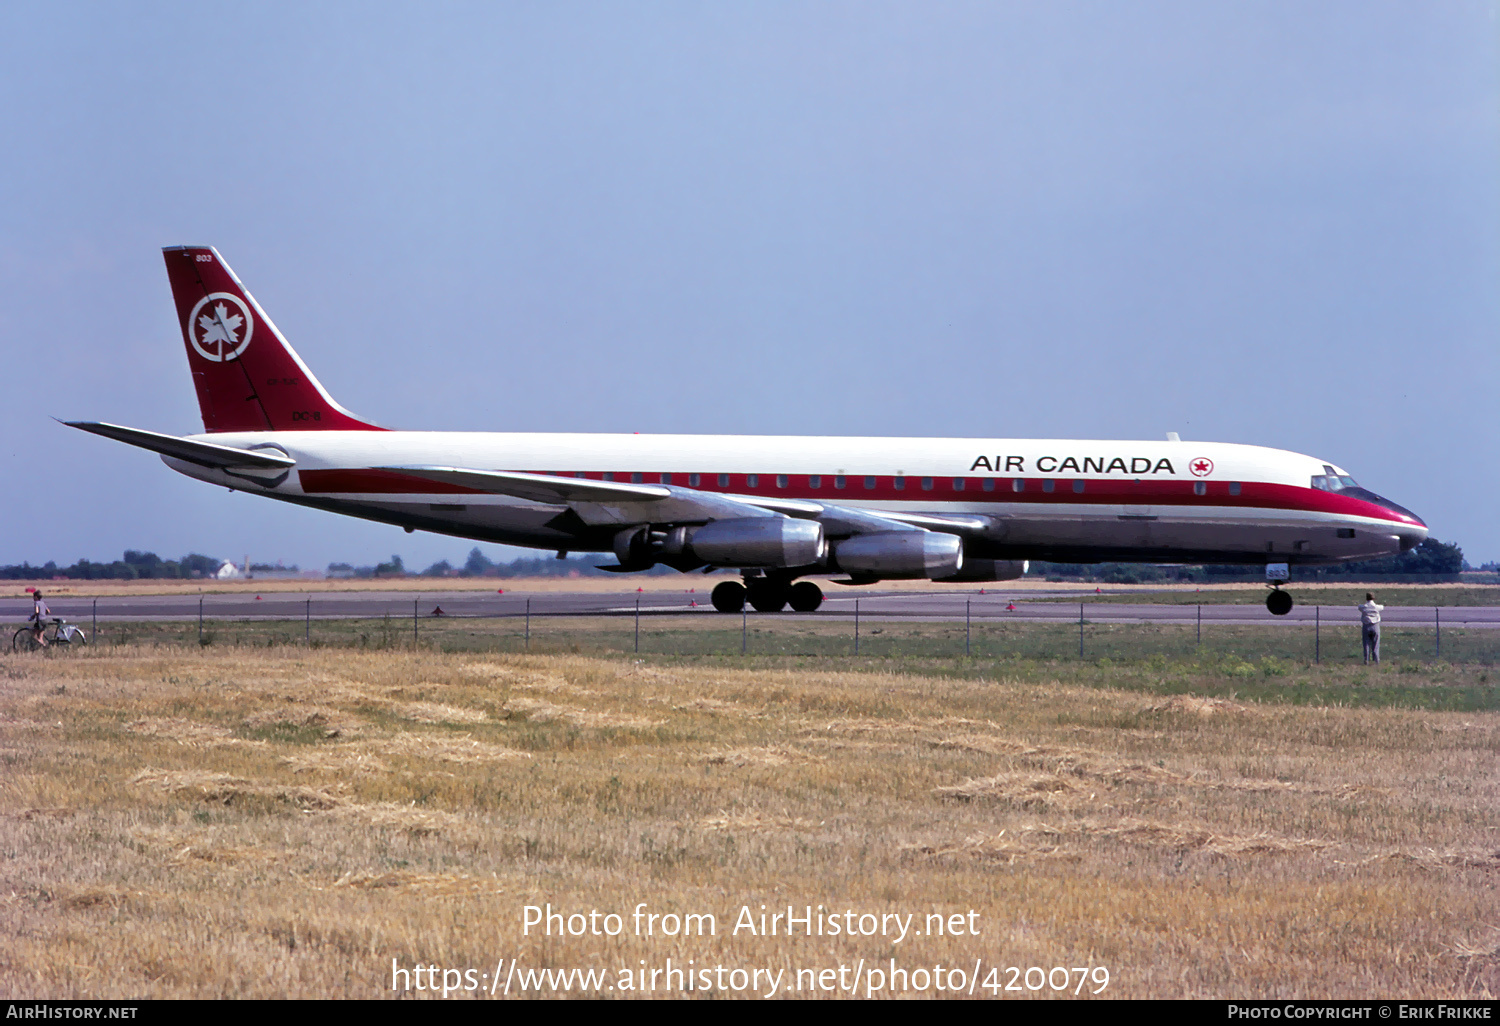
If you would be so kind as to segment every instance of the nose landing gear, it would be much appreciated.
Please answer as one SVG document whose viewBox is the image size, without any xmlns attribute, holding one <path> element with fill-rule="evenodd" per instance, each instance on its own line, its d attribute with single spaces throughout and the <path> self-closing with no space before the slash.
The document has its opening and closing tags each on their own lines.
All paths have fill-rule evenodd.
<svg viewBox="0 0 1500 1026">
<path fill-rule="evenodd" d="M 1266 606 L 1269 612 L 1277 616 L 1287 615 L 1292 609 L 1294 604 L 1292 596 L 1288 593 L 1280 589 L 1279 582 L 1272 584 L 1273 590 L 1267 597 Z"/>
</svg>

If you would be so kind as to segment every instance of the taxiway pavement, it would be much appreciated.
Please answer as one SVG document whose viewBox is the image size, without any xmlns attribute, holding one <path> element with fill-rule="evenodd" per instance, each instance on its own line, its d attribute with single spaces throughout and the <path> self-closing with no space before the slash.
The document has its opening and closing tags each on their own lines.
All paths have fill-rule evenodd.
<svg viewBox="0 0 1500 1026">
<path fill-rule="evenodd" d="M 919 594 L 827 585 L 824 605 L 815 613 L 747 614 L 752 617 L 854 617 L 857 604 L 860 617 L 915 621 L 1010 620 L 1025 622 L 1078 622 L 1134 624 L 1139 623 L 1184 624 L 1201 623 L 1237 625 L 1296 625 L 1356 623 L 1359 615 L 1353 606 L 1298 603 L 1287 616 L 1273 616 L 1260 604 L 1101 603 L 1092 588 L 1075 595 L 1048 593 L 1052 601 L 1038 601 L 1035 593 L 990 588 Z M 674 591 L 588 593 L 460 592 L 316 592 L 294 595 L 205 594 L 201 609 L 204 620 L 376 619 L 413 617 L 499 618 L 526 616 L 554 616 L 634 615 L 638 604 L 641 615 L 717 615 L 710 604 L 708 588 L 691 590 Z M 196 620 L 200 613 L 199 596 L 178 594 L 91 598 L 47 597 L 52 614 L 81 625 L 91 620 L 127 622 Z M 1482 628 L 1500 628 L 1500 606 L 1441 607 L 1387 605 L 1383 617 L 1387 626 L 1431 625 Z M 29 598 L 0 598 L 0 622 L 21 624 L 32 611 Z"/>
</svg>

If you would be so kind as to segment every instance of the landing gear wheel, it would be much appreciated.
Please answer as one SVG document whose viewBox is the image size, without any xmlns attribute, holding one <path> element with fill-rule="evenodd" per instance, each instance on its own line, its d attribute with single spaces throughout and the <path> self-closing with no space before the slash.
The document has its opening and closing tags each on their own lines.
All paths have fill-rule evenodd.
<svg viewBox="0 0 1500 1026">
<path fill-rule="evenodd" d="M 824 597 L 820 588 L 814 583 L 810 581 L 801 581 L 791 586 L 788 593 L 788 601 L 793 610 L 799 612 L 812 612 L 817 610 L 822 603 Z"/>
<path fill-rule="evenodd" d="M 711 594 L 711 603 L 717 611 L 725 613 L 739 612 L 744 608 L 746 593 L 744 586 L 735 581 L 726 581 L 716 585 Z"/>
<path fill-rule="evenodd" d="M 789 589 L 782 585 L 767 582 L 751 585 L 748 589 L 748 598 L 751 606 L 759 612 L 768 613 L 780 612 L 787 605 Z"/>
<path fill-rule="evenodd" d="M 1277 616 L 1287 615 L 1293 607 L 1293 600 L 1290 594 L 1277 588 L 1269 594 L 1266 601 L 1266 606 L 1269 612 Z"/>
</svg>

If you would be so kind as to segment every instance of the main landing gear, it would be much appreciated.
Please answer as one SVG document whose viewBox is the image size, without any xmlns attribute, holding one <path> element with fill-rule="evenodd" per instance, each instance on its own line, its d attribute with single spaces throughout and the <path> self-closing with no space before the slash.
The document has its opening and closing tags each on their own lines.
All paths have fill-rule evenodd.
<svg viewBox="0 0 1500 1026">
<path fill-rule="evenodd" d="M 819 608 L 823 600 L 822 590 L 812 581 L 801 581 L 794 583 L 766 578 L 750 578 L 743 584 L 733 581 L 722 582 L 713 589 L 710 600 L 716 610 L 726 613 L 741 612 L 747 600 L 756 611 L 765 613 L 780 612 L 789 605 L 793 611 L 812 612 Z"/>
<path fill-rule="evenodd" d="M 1272 583 L 1273 590 L 1266 599 L 1266 606 L 1269 612 L 1274 615 L 1281 616 L 1287 615 L 1294 606 L 1292 595 L 1280 589 L 1279 583 Z"/>
</svg>

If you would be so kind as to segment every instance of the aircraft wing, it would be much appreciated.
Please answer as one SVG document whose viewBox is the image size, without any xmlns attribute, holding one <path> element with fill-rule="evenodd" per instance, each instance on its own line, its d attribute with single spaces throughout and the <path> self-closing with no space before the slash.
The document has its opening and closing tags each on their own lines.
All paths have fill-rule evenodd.
<svg viewBox="0 0 1500 1026">
<path fill-rule="evenodd" d="M 667 485 L 605 481 L 533 473 L 434 466 L 392 466 L 379 468 L 443 483 L 540 502 L 570 505 L 587 523 L 668 522 L 779 515 L 821 521 L 830 537 L 889 531 L 926 530 L 963 535 L 981 532 L 990 526 L 991 520 L 983 516 L 915 514 L 839 506 L 813 500 L 718 493 Z"/>
<path fill-rule="evenodd" d="M 393 471 L 441 483 L 451 484 L 544 503 L 599 502 L 637 502 L 664 499 L 670 496 L 673 490 L 667 486 L 596 480 L 521 472 L 495 471 L 436 466 L 391 466 L 376 469 Z"/>
<path fill-rule="evenodd" d="M 774 517 L 780 513 L 724 495 L 675 486 L 606 481 L 541 474 L 433 466 L 388 466 L 379 468 L 429 480 L 533 501 L 568 506 L 584 523 L 595 526 L 677 522 L 688 523 L 734 518 Z"/>
<path fill-rule="evenodd" d="M 277 449 L 249 450 L 100 422 L 62 422 L 69 426 L 202 466 L 221 469 L 287 471 L 297 462 Z"/>
</svg>

